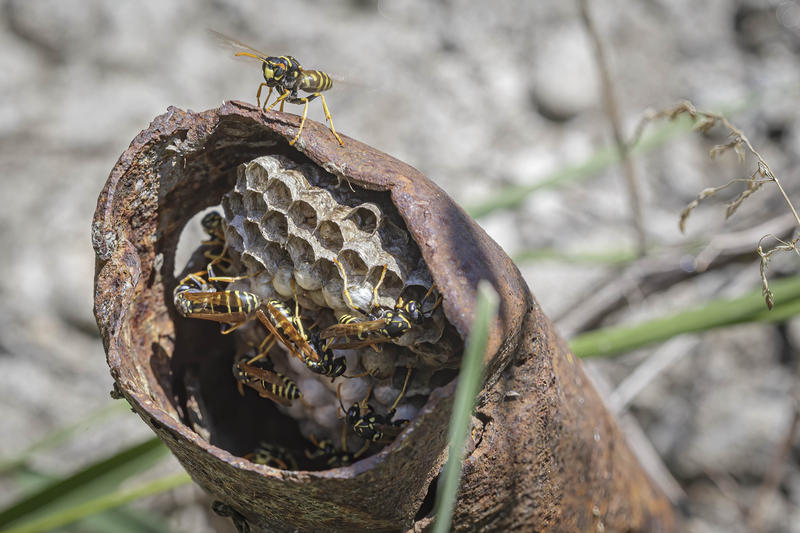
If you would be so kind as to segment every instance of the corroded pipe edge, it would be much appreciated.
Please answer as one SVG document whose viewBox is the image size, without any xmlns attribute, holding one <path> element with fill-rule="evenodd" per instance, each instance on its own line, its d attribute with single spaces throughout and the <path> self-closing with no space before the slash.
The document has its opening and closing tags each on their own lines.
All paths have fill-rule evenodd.
<svg viewBox="0 0 800 533">
<path fill-rule="evenodd" d="M 221 474 L 220 484 L 207 482 L 208 467 L 231 476 L 256 474 L 256 479 L 242 479 L 246 486 L 256 487 L 265 479 L 279 481 L 284 498 L 289 481 L 302 487 L 299 503 L 305 504 L 315 496 L 305 480 L 352 479 L 375 472 L 412 447 L 409 443 L 427 428 L 430 432 L 425 460 L 428 473 L 416 480 L 417 491 L 406 492 L 417 506 L 440 464 L 444 442 L 442 426 L 446 424 L 453 385 L 438 393 L 446 401 L 429 416 L 420 416 L 392 446 L 375 456 L 337 472 L 299 475 L 243 466 L 243 462 L 204 441 L 168 413 L 169 402 L 156 387 L 157 382 L 135 355 L 139 351 L 145 354 L 154 333 L 169 335 L 171 329 L 165 309 L 148 310 L 148 303 L 164 305 L 159 296 L 164 293 L 157 262 L 161 251 L 153 248 L 160 231 L 158 216 L 134 211 L 118 220 L 115 206 L 143 204 L 157 211 L 165 194 L 158 173 L 142 167 L 152 163 L 142 153 L 157 151 L 159 142 L 182 142 L 173 148 L 191 154 L 204 148 L 204 143 L 220 123 L 231 117 L 256 122 L 286 139 L 293 135 L 298 118 L 279 114 L 262 114 L 250 106 L 233 102 L 217 110 L 191 115 L 175 109 L 155 119 L 150 128 L 139 135 L 119 160 L 99 198 L 91 237 L 97 254 L 96 315 L 107 351 L 112 374 L 139 414 L 164 439 L 197 481 L 230 502 L 231 492 L 224 489 L 226 476 Z M 438 189 L 414 169 L 349 138 L 348 155 L 355 149 L 361 154 L 357 157 L 336 155 L 326 127 L 309 121 L 299 147 L 309 158 L 338 175 L 364 187 L 388 190 L 418 244 L 444 299 L 444 313 L 462 336 L 466 335 L 474 309 L 475 288 L 479 279 L 489 278 L 501 294 L 501 314 L 492 327 L 487 357 L 490 361 L 490 375 L 496 376 L 516 349 L 522 315 L 531 307 L 529 293 L 515 268 L 495 243 Z M 403 516 L 408 520 L 411 509 L 399 506 L 384 519 L 361 515 L 360 524 L 383 527 Z M 137 193 L 158 190 L 159 203 Z M 235 508 L 246 511 L 249 505 L 263 502 L 236 501 Z M 199 464 L 197 458 L 212 455 L 212 465 Z M 140 338 L 143 323 L 148 325 L 151 338 Z M 315 494 L 328 503 L 335 491 Z M 417 462 L 405 463 L 413 471 L 420 458 L 405 454 Z M 443 226 L 451 228 L 452 234 L 442 235 L 437 232 Z M 457 243 L 460 251 L 451 251 L 447 241 Z M 276 487 L 261 487 L 267 495 Z M 138 216 L 136 228 L 130 221 Z M 423 205 L 414 201 L 425 197 Z M 178 182 L 166 185 L 179 188 Z M 375 167 L 382 164 L 377 175 Z"/>
</svg>

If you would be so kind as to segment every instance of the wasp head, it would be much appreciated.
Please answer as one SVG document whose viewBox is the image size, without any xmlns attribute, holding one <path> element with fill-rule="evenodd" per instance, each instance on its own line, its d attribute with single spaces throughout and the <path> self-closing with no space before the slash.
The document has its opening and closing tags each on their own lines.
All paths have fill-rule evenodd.
<svg viewBox="0 0 800 533">
<path fill-rule="evenodd" d="M 222 217 L 217 211 L 212 211 L 205 215 L 201 220 L 201 224 L 206 233 L 213 237 L 222 235 Z"/>
<path fill-rule="evenodd" d="M 414 300 L 409 300 L 404 307 L 404 310 L 408 317 L 413 323 L 418 324 L 422 324 L 424 317 L 416 301 Z"/>
<path fill-rule="evenodd" d="M 286 57 L 266 57 L 263 66 L 264 78 L 268 84 L 277 84 L 281 82 L 286 75 L 292 68 L 292 63 L 290 59 Z"/>
</svg>

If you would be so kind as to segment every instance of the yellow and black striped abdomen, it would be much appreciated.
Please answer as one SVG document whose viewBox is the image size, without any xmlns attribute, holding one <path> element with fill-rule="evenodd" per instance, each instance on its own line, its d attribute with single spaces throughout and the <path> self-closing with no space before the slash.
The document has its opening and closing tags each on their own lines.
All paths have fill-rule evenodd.
<svg viewBox="0 0 800 533">
<path fill-rule="evenodd" d="M 274 382 L 264 381 L 260 382 L 263 388 L 271 392 L 275 395 L 290 400 L 298 399 L 302 397 L 302 393 L 292 379 L 275 371 L 275 374 L 282 384 L 278 384 Z"/>
<path fill-rule="evenodd" d="M 322 71 L 316 70 L 304 70 L 298 86 L 299 89 L 308 92 L 322 92 L 330 89 L 333 85 L 333 81 L 329 75 Z"/>
<path fill-rule="evenodd" d="M 214 297 L 209 298 L 208 303 L 212 313 L 226 313 L 230 314 L 237 313 L 243 313 L 248 315 L 254 311 L 260 305 L 260 300 L 258 296 L 252 293 L 237 290 L 231 291 L 222 291 L 215 293 Z"/>
<path fill-rule="evenodd" d="M 228 323 L 236 323 L 246 320 L 251 313 L 257 309 L 260 304 L 260 299 L 257 295 L 243 291 L 236 290 L 232 291 L 200 292 L 186 292 L 176 295 L 176 306 L 183 315 L 189 317 Z"/>
</svg>

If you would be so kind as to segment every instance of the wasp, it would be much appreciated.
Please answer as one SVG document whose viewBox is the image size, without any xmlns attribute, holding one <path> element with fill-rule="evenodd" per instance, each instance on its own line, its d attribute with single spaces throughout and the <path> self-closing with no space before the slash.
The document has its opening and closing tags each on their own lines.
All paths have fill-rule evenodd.
<svg viewBox="0 0 800 533">
<path fill-rule="evenodd" d="M 252 452 L 245 455 L 244 458 L 254 463 L 268 466 L 285 470 L 298 470 L 298 465 L 293 453 L 287 449 L 281 446 L 264 442 L 260 442 L 257 448 Z"/>
<path fill-rule="evenodd" d="M 304 330 L 299 314 L 299 304 L 295 301 L 295 311 L 294 315 L 285 302 L 275 299 L 268 299 L 256 313 L 257 317 L 271 333 L 273 340 L 278 340 L 285 345 L 292 355 L 298 357 L 302 362 L 313 361 L 318 362 L 321 358 L 315 349 L 309 344 L 307 335 Z"/>
<path fill-rule="evenodd" d="M 302 393 L 292 379 L 277 372 L 256 366 L 248 363 L 243 359 L 234 363 L 233 372 L 240 394 L 243 394 L 242 384 L 252 388 L 262 397 L 270 399 L 280 404 L 288 406 L 295 400 L 302 398 Z"/>
<path fill-rule="evenodd" d="M 332 119 L 322 92 L 329 90 L 333 85 L 333 81 L 330 75 L 320 70 L 304 69 L 294 57 L 288 55 L 282 56 L 270 56 L 252 47 L 216 32 L 212 32 L 221 40 L 239 50 L 235 55 L 253 58 L 262 62 L 262 70 L 265 81 L 260 84 L 257 93 L 257 105 L 267 112 L 279 103 L 281 113 L 285 102 L 304 105 L 303 112 L 298 132 L 288 144 L 293 145 L 299 138 L 306 120 L 309 103 L 316 98 L 320 98 L 325 116 L 333 135 L 341 146 L 345 145 L 335 130 Z M 260 98 L 264 87 L 270 89 L 262 107 Z M 279 93 L 273 103 L 267 107 L 268 102 L 275 88 Z M 305 96 L 299 95 L 299 91 L 312 94 Z"/>
<path fill-rule="evenodd" d="M 382 415 L 376 413 L 373 407 L 367 403 L 372 390 L 368 391 L 367 396 L 360 402 L 353 403 L 346 411 L 341 400 L 341 383 L 337 389 L 337 395 L 341 409 L 345 414 L 347 425 L 351 427 L 356 435 L 370 442 L 379 442 L 389 433 L 388 428 L 400 428 L 407 420 L 392 421 L 397 406 L 404 394 L 411 374 L 411 367 L 409 366 L 402 390 L 386 414 Z"/>
<path fill-rule="evenodd" d="M 228 275 L 233 273 L 233 261 L 227 253 L 227 244 L 225 238 L 223 226 L 223 217 L 216 211 L 211 211 L 204 216 L 201 221 L 201 225 L 209 238 L 200 244 L 210 248 L 204 252 L 204 257 L 210 260 L 207 266 L 208 277 L 210 281 L 229 282 L 245 278 L 243 277 L 220 277 L 216 276 L 213 269 L 214 265 L 221 265 L 221 270 L 224 274 Z"/>
<path fill-rule="evenodd" d="M 182 316 L 209 320 L 234 325 L 234 328 L 229 328 L 226 333 L 245 323 L 252 314 L 261 304 L 260 296 L 249 292 L 238 290 L 229 290 L 219 291 L 208 282 L 201 277 L 204 272 L 197 272 L 188 275 L 181 280 L 173 292 L 174 305 Z"/>
<path fill-rule="evenodd" d="M 287 307 L 281 302 L 282 308 L 275 305 L 276 301 L 270 300 L 260 309 L 256 311 L 256 316 L 269 330 L 273 339 L 277 339 L 289 350 L 290 354 L 300 359 L 312 372 L 333 378 L 343 375 L 346 370 L 346 357 L 340 357 L 336 358 L 333 353 L 321 340 L 318 333 L 313 334 L 310 339 L 303 329 L 301 319 L 296 315 L 292 317 L 286 315 Z"/>
<path fill-rule="evenodd" d="M 362 448 L 354 453 L 347 451 L 344 442 L 341 450 L 337 449 L 331 440 L 327 440 L 317 441 L 313 434 L 308 437 L 316 449 L 311 451 L 305 450 L 306 457 L 311 460 L 317 460 L 322 459 L 329 468 L 335 468 L 349 465 L 360 457 L 368 448 L 370 443 L 366 442 Z"/>
<path fill-rule="evenodd" d="M 267 300 L 262 307 L 256 311 L 256 316 L 270 332 L 271 336 L 270 345 L 259 354 L 248 362 L 252 363 L 262 357 L 272 346 L 275 340 L 279 341 L 289 350 L 290 354 L 300 359 L 312 372 L 333 378 L 343 375 L 346 370 L 346 357 L 340 357 L 336 358 L 328 347 L 322 341 L 317 332 L 310 337 L 305 332 L 299 312 L 299 305 L 295 296 L 295 309 L 294 314 L 284 302 L 274 299 Z"/>
<path fill-rule="evenodd" d="M 353 302 L 347 287 L 348 283 L 346 273 L 341 263 L 335 258 L 333 259 L 343 278 L 343 292 L 349 307 L 364 315 L 367 319 L 361 319 L 349 314 L 340 315 L 339 323 L 328 327 L 320 335 L 322 339 L 330 339 L 326 346 L 341 349 L 352 349 L 367 346 L 375 346 L 384 342 L 389 342 L 403 335 L 415 325 L 422 324 L 426 318 L 430 318 L 441 302 L 441 296 L 429 310 L 423 310 L 424 303 L 433 291 L 433 284 L 429 289 L 421 301 L 411 300 L 405 301 L 400 297 L 393 309 L 379 308 L 378 303 L 378 290 L 385 277 L 387 265 L 384 265 L 379 281 L 373 289 L 373 297 L 370 311 L 366 311 L 360 308 Z M 352 342 L 333 342 L 339 338 L 347 338 L 355 336 L 359 340 Z"/>
</svg>

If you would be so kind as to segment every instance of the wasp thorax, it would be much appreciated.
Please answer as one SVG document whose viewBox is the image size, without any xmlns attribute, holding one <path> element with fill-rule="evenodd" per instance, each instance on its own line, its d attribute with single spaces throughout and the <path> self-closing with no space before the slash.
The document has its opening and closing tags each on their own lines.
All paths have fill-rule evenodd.
<svg viewBox="0 0 800 533">
<path fill-rule="evenodd" d="M 299 163 L 278 155 L 261 157 L 241 166 L 235 186 L 223 199 L 224 222 L 208 215 L 202 223 L 218 248 L 204 256 L 226 266 L 224 276 L 208 274 L 206 287 L 181 287 L 179 297 L 218 306 L 201 317 L 227 323 L 236 328 L 237 349 L 233 375 L 241 392 L 255 393 L 280 405 L 280 409 L 296 420 L 301 433 L 318 445 L 312 456 L 321 455 L 333 441 L 342 455 L 338 462 L 353 460 L 390 442 L 402 428 L 401 420 L 413 418 L 435 385 L 437 373 L 450 375 L 458 347 L 444 333 L 447 325 L 428 269 L 387 193 L 356 188 L 311 163 Z M 250 296 L 260 306 L 244 320 L 231 312 Z M 219 251 L 219 241 L 224 241 L 224 252 Z"/>
</svg>

